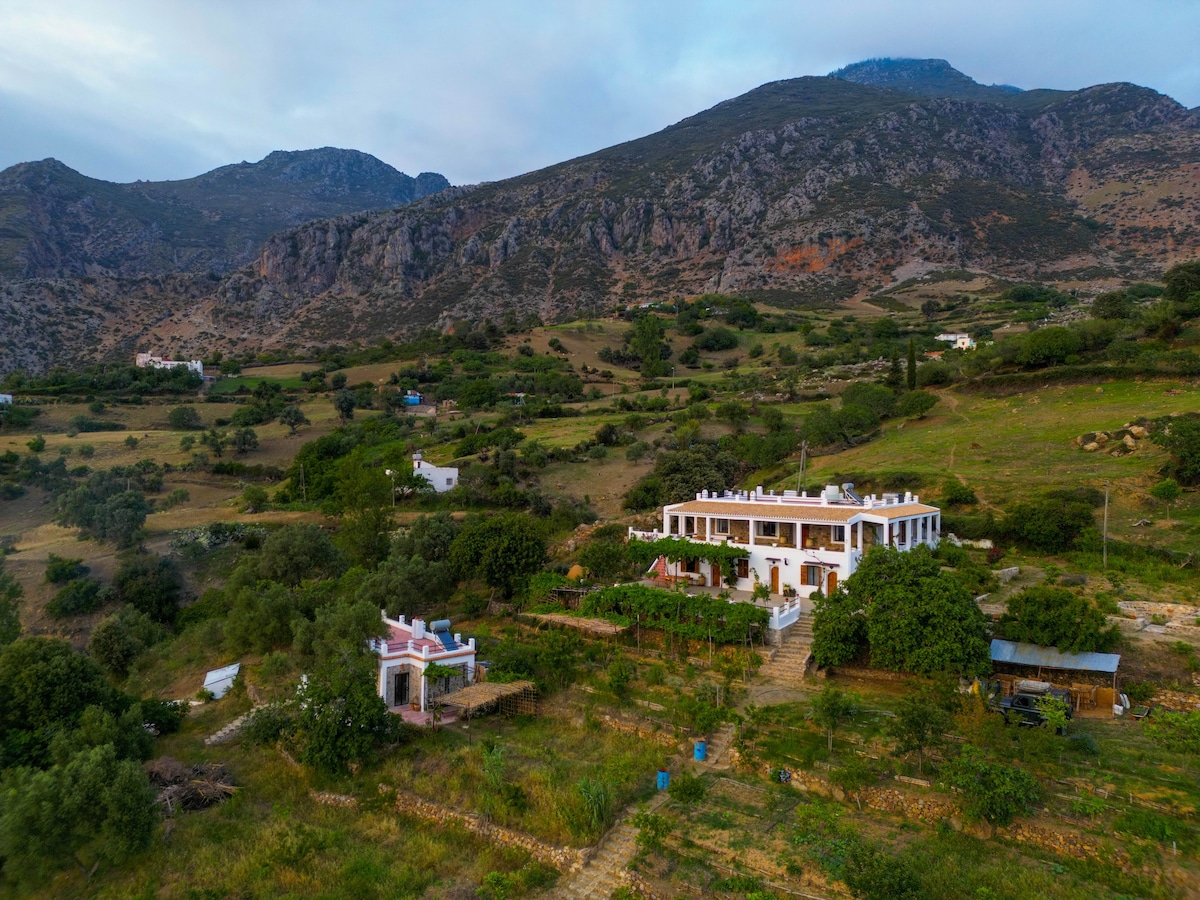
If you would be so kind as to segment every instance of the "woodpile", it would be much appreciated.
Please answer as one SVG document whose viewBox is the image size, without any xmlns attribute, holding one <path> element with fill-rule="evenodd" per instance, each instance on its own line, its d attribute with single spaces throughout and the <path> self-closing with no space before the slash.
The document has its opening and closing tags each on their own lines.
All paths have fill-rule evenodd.
<svg viewBox="0 0 1200 900">
<path fill-rule="evenodd" d="M 188 767 L 171 757 L 164 756 L 149 762 L 145 767 L 151 783 L 159 792 L 156 798 L 164 807 L 166 816 L 173 815 L 176 809 L 191 811 L 205 809 L 225 800 L 236 792 L 232 774 L 223 765 L 216 763 L 202 763 Z"/>
</svg>

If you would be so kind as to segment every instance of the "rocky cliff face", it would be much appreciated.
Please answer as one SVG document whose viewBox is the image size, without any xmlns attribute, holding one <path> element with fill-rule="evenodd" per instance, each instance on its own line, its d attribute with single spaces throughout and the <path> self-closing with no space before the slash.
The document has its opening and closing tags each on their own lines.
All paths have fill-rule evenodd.
<svg viewBox="0 0 1200 900">
<path fill-rule="evenodd" d="M 976 269 L 1014 278 L 1068 278 L 1088 270 L 1150 277 L 1175 255 L 1196 252 L 1196 185 L 1191 188 L 1175 228 L 1155 248 L 1144 240 L 1135 255 L 1123 253 L 1112 223 L 1133 201 L 1130 193 L 1109 206 L 1090 204 L 1078 187 L 1089 180 L 1169 178 L 1200 151 L 1200 130 L 1193 114 L 1165 96 L 1131 85 L 1105 85 L 1071 93 L 987 89 L 990 101 L 925 97 L 824 77 L 772 83 L 649 137 L 509 181 L 450 191 L 400 210 L 310 223 L 268 239 L 254 265 L 224 281 L 213 304 L 214 334 L 233 329 L 249 340 L 303 344 L 321 335 L 345 334 L 366 339 L 422 325 L 447 325 L 458 319 L 535 313 L 550 320 L 621 302 L 709 291 L 768 291 L 780 302 L 834 301 L 886 285 L 901 273 L 940 268 Z M 1128 164 L 1113 172 L 1114 152 Z"/>
<path fill-rule="evenodd" d="M 298 225 L 267 238 L 248 264 L 198 297 L 138 326 L 161 347 L 192 354 L 237 342 L 237 349 L 375 339 L 465 319 L 539 316 L 550 321 L 623 303 L 713 291 L 739 291 L 783 303 L 836 302 L 936 268 L 972 269 L 1014 279 L 1045 279 L 1078 284 L 1110 276 L 1152 277 L 1172 262 L 1200 254 L 1200 124 L 1194 114 L 1154 91 L 1125 84 L 1103 85 L 1075 92 L 963 89 L 963 76 L 941 65 L 921 66 L 899 91 L 894 65 L 878 77 L 865 70 L 847 78 L 804 78 L 768 84 L 647 137 L 507 181 L 449 190 L 385 212 L 348 214 Z"/>
<path fill-rule="evenodd" d="M 272 153 L 260 162 L 230 165 L 185 181 L 117 184 L 91 179 L 54 160 L 20 164 L 0 173 L 0 276 L 20 278 L 53 278 L 101 275 L 128 277 L 179 272 L 227 272 L 252 260 L 263 240 L 278 230 L 307 221 L 357 210 L 377 210 L 400 206 L 449 186 L 444 177 L 427 172 L 413 179 L 369 155 L 355 151 L 329 149 Z"/>
</svg>

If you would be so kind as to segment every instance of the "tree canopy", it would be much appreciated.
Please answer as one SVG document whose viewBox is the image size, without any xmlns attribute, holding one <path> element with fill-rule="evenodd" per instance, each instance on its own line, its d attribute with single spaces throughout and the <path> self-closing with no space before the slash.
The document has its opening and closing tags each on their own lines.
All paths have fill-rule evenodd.
<svg viewBox="0 0 1200 900">
<path fill-rule="evenodd" d="M 1038 585 L 1021 591 L 1009 599 L 1006 610 L 998 624 L 998 631 L 1007 639 L 1056 648 L 1064 652 L 1106 652 L 1114 648 L 1121 638 L 1117 625 L 1109 625 L 1105 616 L 1088 598 L 1068 590 L 1047 585 Z"/>
<path fill-rule="evenodd" d="M 931 675 L 942 673 L 981 674 L 990 668 L 986 624 L 970 593 L 953 574 L 943 572 L 927 546 L 906 552 L 878 546 L 868 552 L 853 575 L 828 598 L 820 597 L 815 604 L 813 653 L 820 665 L 844 664 L 862 653 L 864 638 L 873 665 L 888 669 Z"/>
</svg>

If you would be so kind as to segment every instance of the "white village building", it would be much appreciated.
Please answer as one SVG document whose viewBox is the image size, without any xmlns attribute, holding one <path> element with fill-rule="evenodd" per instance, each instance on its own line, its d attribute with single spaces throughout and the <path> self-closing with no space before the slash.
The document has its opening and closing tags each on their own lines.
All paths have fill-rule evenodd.
<svg viewBox="0 0 1200 900">
<path fill-rule="evenodd" d="M 387 637 L 371 640 L 370 647 L 379 657 L 377 689 L 389 709 L 408 707 L 424 711 L 439 697 L 465 687 L 475 681 L 476 645 L 474 637 L 463 643 L 460 633 L 450 634 L 450 620 L 437 620 L 427 626 L 424 620 L 415 617 L 410 623 L 403 616 L 390 620 L 382 610 L 383 620 L 388 629 Z M 433 663 L 459 670 L 457 675 L 427 678 L 424 671 Z"/>
<path fill-rule="evenodd" d="M 13 395 L 8 393 L 0 393 L 0 405 L 13 405 Z"/>
<path fill-rule="evenodd" d="M 201 360 L 193 360 L 187 361 L 166 359 L 147 352 L 135 354 L 135 366 L 145 368 L 172 369 L 182 367 L 194 372 L 203 378 L 203 364 Z"/>
<path fill-rule="evenodd" d="M 413 466 L 414 474 L 427 480 L 436 492 L 441 493 L 451 490 L 457 485 L 459 476 L 459 469 L 455 467 L 439 467 L 423 460 L 422 454 L 416 451 L 413 455 Z"/>
<path fill-rule="evenodd" d="M 921 545 L 937 547 L 940 524 L 940 509 L 919 502 L 917 495 L 894 493 L 859 497 L 849 484 L 840 487 L 831 484 L 815 495 L 793 491 L 763 493 L 761 486 L 752 492 L 697 493 L 696 499 L 663 507 L 663 529 L 646 532 L 630 529 L 630 539 L 655 540 L 665 537 L 744 548 L 746 556 L 736 560 L 735 590 L 752 591 L 758 582 L 767 585 L 772 595 L 796 596 L 798 612 L 804 598 L 819 590 L 827 595 L 856 570 L 865 552 L 877 544 L 907 552 Z M 725 584 L 728 573 L 705 561 L 669 561 L 662 557 L 655 563 L 656 577 L 667 581 L 716 586 Z"/>
<path fill-rule="evenodd" d="M 976 348 L 976 342 L 966 333 L 943 333 L 936 336 L 936 340 L 943 341 L 952 344 L 955 349 L 968 350 Z"/>
</svg>

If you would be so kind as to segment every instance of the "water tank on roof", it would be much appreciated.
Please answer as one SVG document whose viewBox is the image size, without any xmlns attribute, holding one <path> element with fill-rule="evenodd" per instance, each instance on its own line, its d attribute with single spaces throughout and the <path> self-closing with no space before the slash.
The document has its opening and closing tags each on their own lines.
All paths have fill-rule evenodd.
<svg viewBox="0 0 1200 900">
<path fill-rule="evenodd" d="M 827 485 L 824 489 L 822 496 L 825 501 L 834 502 L 840 500 L 841 496 L 841 492 L 837 485 Z"/>
</svg>

